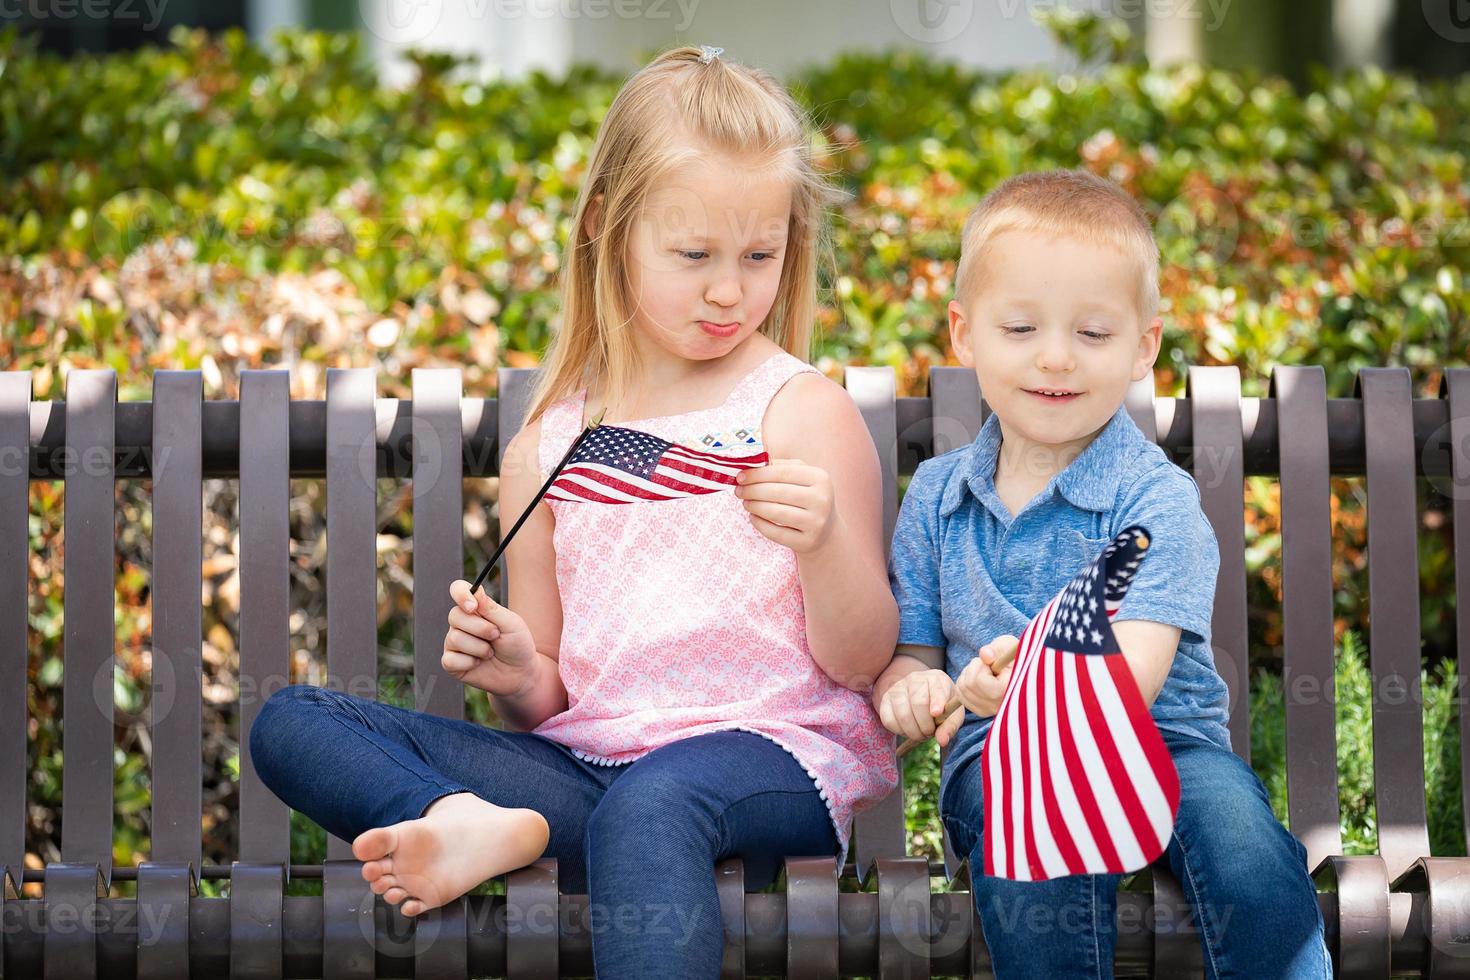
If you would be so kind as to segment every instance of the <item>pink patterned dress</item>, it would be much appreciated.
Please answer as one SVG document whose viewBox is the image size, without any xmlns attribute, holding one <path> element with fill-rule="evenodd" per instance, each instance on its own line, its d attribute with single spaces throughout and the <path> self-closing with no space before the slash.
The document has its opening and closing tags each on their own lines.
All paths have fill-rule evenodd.
<svg viewBox="0 0 1470 980">
<path fill-rule="evenodd" d="M 898 780 L 891 738 L 865 697 L 829 679 L 810 655 L 796 554 L 758 533 L 732 490 L 679 499 L 615 505 L 552 500 L 557 580 L 564 614 L 559 659 L 569 707 L 536 727 L 535 732 L 567 746 L 579 757 L 598 764 L 627 763 L 675 740 L 735 728 L 759 734 L 786 748 L 812 778 L 830 813 L 845 862 L 852 815 L 891 792 Z M 748 373 L 718 408 L 615 424 L 703 450 L 758 447 L 766 406 L 788 379 L 814 367 L 780 351 Z M 554 403 L 542 417 L 539 460 L 543 480 L 581 430 L 586 391 Z"/>
</svg>

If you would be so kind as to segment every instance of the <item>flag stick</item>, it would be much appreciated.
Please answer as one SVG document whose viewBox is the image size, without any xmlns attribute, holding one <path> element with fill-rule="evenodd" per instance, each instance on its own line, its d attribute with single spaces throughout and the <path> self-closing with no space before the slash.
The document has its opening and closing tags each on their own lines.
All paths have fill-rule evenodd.
<svg viewBox="0 0 1470 980">
<path fill-rule="evenodd" d="M 1016 655 L 1019 648 L 1018 644 L 1010 644 L 1007 649 L 1003 650 L 994 662 L 989 666 L 993 673 L 997 673 L 1005 667 Z M 936 731 L 957 711 L 962 710 L 962 703 L 956 693 L 946 703 L 941 714 L 935 725 Z M 918 746 L 926 742 L 929 738 L 912 738 L 905 741 L 897 750 L 896 757 L 901 758 Z"/>
<path fill-rule="evenodd" d="M 552 485 L 573 454 L 587 436 L 600 425 L 606 410 L 605 408 L 597 417 L 588 422 L 583 430 L 576 438 L 541 487 L 529 505 L 500 543 L 491 557 L 479 573 L 471 585 L 470 594 L 473 596 L 510 542 L 526 521 Z"/>
</svg>

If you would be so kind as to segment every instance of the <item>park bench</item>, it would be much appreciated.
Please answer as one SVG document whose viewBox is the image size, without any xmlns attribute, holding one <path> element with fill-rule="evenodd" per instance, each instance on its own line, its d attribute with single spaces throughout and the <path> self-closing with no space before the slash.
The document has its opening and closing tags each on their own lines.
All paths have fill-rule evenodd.
<svg viewBox="0 0 1470 980">
<path fill-rule="evenodd" d="M 505 876 L 503 895 L 472 895 L 410 921 L 368 891 L 346 842 L 331 838 L 323 865 L 290 865 L 289 812 L 254 776 L 245 735 L 266 697 L 290 675 L 288 508 L 291 478 L 325 479 L 330 546 L 326 555 L 327 673 L 333 687 L 375 695 L 375 478 L 413 479 L 414 675 L 418 709 L 463 718 L 463 689 L 439 668 L 450 580 L 465 576 L 462 477 L 490 477 L 523 415 L 534 373 L 502 369 L 498 399 L 463 398 L 458 370 L 415 369 L 411 401 L 377 398 L 373 369 L 330 369 L 325 401 L 292 400 L 286 371 L 244 371 L 238 401 L 204 400 L 199 371 L 157 371 L 150 402 L 118 402 L 114 372 L 76 369 L 67 376 L 64 401 L 32 401 L 29 372 L 0 372 L 0 894 L 4 894 L 0 978 L 559 977 L 591 974 L 585 896 L 559 895 L 555 862 L 545 860 Z M 1372 708 L 1379 854 L 1341 857 L 1335 745 L 1329 477 L 1345 473 L 1367 476 L 1371 667 L 1376 690 L 1418 690 L 1420 660 L 1415 487 L 1419 476 L 1470 487 L 1470 370 L 1448 370 L 1439 397 L 1415 399 L 1407 369 L 1363 369 L 1352 398 L 1328 398 L 1321 368 L 1278 367 L 1266 398 L 1243 398 L 1235 367 L 1193 367 L 1184 398 L 1155 398 L 1151 380 L 1134 386 L 1127 405 L 1145 433 L 1196 476 L 1222 551 L 1212 641 L 1231 694 L 1234 749 L 1250 759 L 1243 478 L 1254 473 L 1280 476 L 1287 692 L 1286 741 L 1290 827 L 1307 848 L 1339 977 L 1470 976 L 1470 861 L 1429 855 L 1420 700 L 1380 697 Z M 857 818 L 850 864 L 839 870 L 833 857 L 791 856 L 776 889 L 746 895 L 738 860 L 716 868 L 726 935 L 725 976 L 990 976 L 964 867 L 946 847 L 943 864 L 907 855 L 901 790 Z M 112 866 L 115 480 L 150 479 L 153 510 L 151 860 L 135 868 Z M 238 855 L 229 866 L 201 864 L 201 534 L 201 480 L 238 480 L 240 554 Z M 65 480 L 62 861 L 25 869 L 28 481 Z M 888 530 L 892 530 L 901 473 L 974 438 L 983 418 L 973 371 L 932 368 L 928 396 L 897 398 L 890 368 L 851 367 L 844 378 L 881 453 Z M 1200 950 L 1177 882 L 1156 867 L 1124 884 L 1119 903 L 1118 972 L 1168 977 L 1201 976 Z M 1453 493 L 1459 657 L 1470 644 L 1470 494 Z M 200 896 L 199 879 L 229 879 L 229 897 Z M 286 895 L 287 880 L 320 880 L 321 895 Z M 115 882 L 134 882 L 136 898 L 109 895 Z M 41 896 L 21 896 L 24 883 L 41 883 Z"/>
</svg>

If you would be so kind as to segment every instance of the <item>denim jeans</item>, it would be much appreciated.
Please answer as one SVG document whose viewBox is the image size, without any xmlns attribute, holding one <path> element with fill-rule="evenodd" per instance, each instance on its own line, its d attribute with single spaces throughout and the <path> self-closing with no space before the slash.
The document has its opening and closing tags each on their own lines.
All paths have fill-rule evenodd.
<svg viewBox="0 0 1470 980">
<path fill-rule="evenodd" d="M 579 759 L 563 746 L 533 733 L 495 730 L 470 721 L 450 720 L 310 685 L 290 685 L 269 697 L 248 735 L 252 762 L 261 779 L 280 799 L 347 842 L 365 830 L 419 817 L 436 798 L 466 790 L 501 807 L 536 809 L 551 827 L 547 856 L 556 859 L 563 892 L 588 894 L 594 964 L 599 978 L 716 978 L 723 951 L 723 931 L 714 873 L 717 860 L 743 858 L 747 891 L 773 882 L 785 856 L 836 856 L 839 847 L 829 813 L 810 776 L 784 748 L 759 735 L 737 730 L 698 735 L 659 748 L 631 763 L 603 767 Z"/>
<path fill-rule="evenodd" d="M 1274 817 L 1263 785 L 1250 767 L 1231 751 L 1200 738 L 1162 731 L 1180 777 L 1181 800 L 1166 857 L 1194 913 L 1209 978 L 1331 978 L 1332 970 L 1315 889 L 1306 868 L 1306 849 Z M 1112 978 L 1118 875 L 1077 875 L 1039 882 L 1017 882 L 983 875 L 983 810 L 979 758 L 957 770 L 941 792 L 941 812 L 956 854 L 969 856 L 974 900 L 998 980 L 1029 977 Z"/>
</svg>

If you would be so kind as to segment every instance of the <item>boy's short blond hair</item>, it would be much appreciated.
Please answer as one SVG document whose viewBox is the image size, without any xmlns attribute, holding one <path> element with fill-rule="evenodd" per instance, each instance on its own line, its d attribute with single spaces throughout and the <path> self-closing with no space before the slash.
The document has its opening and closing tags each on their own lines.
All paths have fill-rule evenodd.
<svg viewBox="0 0 1470 980">
<path fill-rule="evenodd" d="M 1091 244 L 1119 248 L 1134 257 L 1139 269 L 1138 301 L 1145 325 L 1156 316 L 1159 305 L 1159 253 L 1148 216 L 1141 206 L 1117 184 L 1086 171 L 1058 169 L 1017 175 L 1004 181 L 988 193 L 967 218 L 962 235 L 961 255 L 956 276 L 956 298 L 965 304 L 981 283 L 980 263 L 993 240 L 1005 231 L 1023 230 L 1078 238 Z"/>
</svg>

